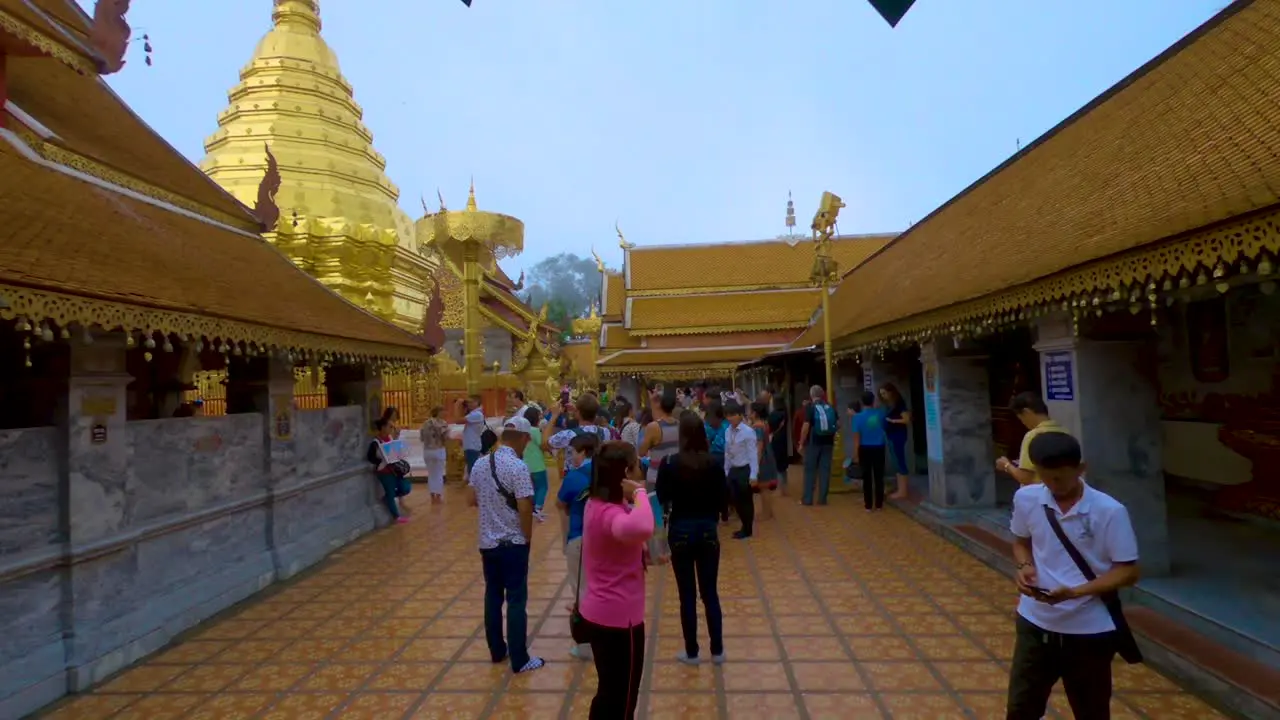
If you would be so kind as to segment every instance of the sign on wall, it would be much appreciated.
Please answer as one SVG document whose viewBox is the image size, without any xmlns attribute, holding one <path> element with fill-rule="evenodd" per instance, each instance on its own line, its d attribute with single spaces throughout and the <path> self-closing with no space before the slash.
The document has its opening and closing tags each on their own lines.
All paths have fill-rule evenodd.
<svg viewBox="0 0 1280 720">
<path fill-rule="evenodd" d="M 937 367 L 935 363 L 926 362 L 923 369 L 925 394 L 924 403 L 926 426 L 927 455 L 929 460 L 935 462 L 943 462 L 943 436 L 941 424 L 940 403 L 938 388 Z"/>
<path fill-rule="evenodd" d="M 1043 363 L 1046 401 L 1074 401 L 1073 353 L 1066 351 L 1044 353 Z"/>
</svg>

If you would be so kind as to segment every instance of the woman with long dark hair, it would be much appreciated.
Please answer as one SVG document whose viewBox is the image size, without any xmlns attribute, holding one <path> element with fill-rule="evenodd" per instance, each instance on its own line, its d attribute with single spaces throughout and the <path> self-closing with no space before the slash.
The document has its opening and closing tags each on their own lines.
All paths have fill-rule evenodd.
<svg viewBox="0 0 1280 720">
<path fill-rule="evenodd" d="M 726 658 L 723 643 L 723 617 L 717 589 L 720 552 L 717 520 L 728 512 L 729 494 L 722 460 L 717 460 L 710 452 L 705 423 L 696 413 L 686 410 L 679 417 L 679 447 L 677 452 L 664 458 L 659 467 L 656 488 L 659 501 L 670 513 L 668 532 L 672 565 L 677 585 L 685 649 L 675 659 L 688 664 L 700 663 L 697 635 L 697 597 L 701 594 L 710 636 L 710 650 L 713 662 L 721 664 Z"/>
<path fill-rule="evenodd" d="M 906 499 L 909 493 L 909 481 L 907 455 L 907 447 L 911 422 L 911 414 L 901 393 L 893 383 L 884 383 L 878 391 L 886 413 L 886 432 L 890 453 L 896 471 L 896 487 L 891 499 Z"/>
<path fill-rule="evenodd" d="M 594 457 L 595 480 L 584 511 L 582 565 L 584 591 L 580 597 L 579 612 L 588 625 L 588 632 L 598 678 L 598 690 L 592 701 L 589 716 L 593 720 L 630 720 L 634 718 L 643 668 L 645 637 L 645 573 L 644 550 L 655 529 L 653 510 L 644 488 L 643 477 L 635 447 L 620 441 L 611 441 L 602 445 Z"/>
</svg>

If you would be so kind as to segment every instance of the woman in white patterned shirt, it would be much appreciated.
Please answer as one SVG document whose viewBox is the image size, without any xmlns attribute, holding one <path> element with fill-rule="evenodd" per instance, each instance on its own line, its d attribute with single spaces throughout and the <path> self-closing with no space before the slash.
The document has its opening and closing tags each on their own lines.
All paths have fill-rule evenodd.
<svg viewBox="0 0 1280 720">
<path fill-rule="evenodd" d="M 616 411 L 616 421 L 621 440 L 633 446 L 638 448 L 643 427 L 633 416 L 634 410 L 629 401 L 620 398 Z"/>
</svg>

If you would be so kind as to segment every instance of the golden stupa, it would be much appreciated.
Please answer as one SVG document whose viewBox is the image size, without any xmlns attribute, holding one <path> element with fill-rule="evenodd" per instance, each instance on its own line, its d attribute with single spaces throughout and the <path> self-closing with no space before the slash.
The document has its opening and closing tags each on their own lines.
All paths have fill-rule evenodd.
<svg viewBox="0 0 1280 720">
<path fill-rule="evenodd" d="M 253 206 L 271 154 L 283 180 L 276 198 L 281 218 L 264 236 L 283 250 L 297 265 L 350 300 L 411 330 L 422 328 L 428 276 L 434 271 L 434 261 L 418 252 L 413 223 L 398 205 L 399 190 L 385 174 L 386 159 L 372 147 L 372 134 L 361 121 L 362 112 L 334 54 L 322 37 L 318 0 L 275 0 L 271 29 L 262 39 L 229 95 L 230 106 L 218 115 L 218 129 L 207 139 L 201 169 L 245 204 Z"/>
</svg>

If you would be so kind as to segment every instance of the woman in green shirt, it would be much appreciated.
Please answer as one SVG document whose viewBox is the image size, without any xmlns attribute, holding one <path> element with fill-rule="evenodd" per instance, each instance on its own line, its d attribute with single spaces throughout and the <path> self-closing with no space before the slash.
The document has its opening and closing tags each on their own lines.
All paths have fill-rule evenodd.
<svg viewBox="0 0 1280 720">
<path fill-rule="evenodd" d="M 535 408 L 528 408 L 524 414 L 525 419 L 529 422 L 531 427 L 530 434 L 531 438 L 524 451 L 523 459 L 530 472 L 534 491 L 534 516 L 540 521 L 544 521 L 543 506 L 548 493 L 548 477 L 545 458 L 542 448 L 543 441 L 542 432 L 539 426 L 542 419 L 539 411 Z"/>
</svg>

